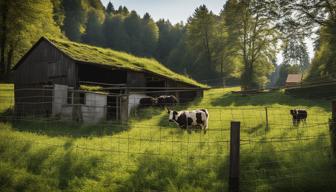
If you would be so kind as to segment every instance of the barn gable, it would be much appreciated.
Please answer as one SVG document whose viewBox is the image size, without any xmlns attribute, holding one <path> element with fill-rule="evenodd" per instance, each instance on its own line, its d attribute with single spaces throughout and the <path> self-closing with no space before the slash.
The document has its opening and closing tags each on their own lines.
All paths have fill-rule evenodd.
<svg viewBox="0 0 336 192">
<path fill-rule="evenodd" d="M 48 42 L 41 39 L 34 46 L 18 63 L 14 68 L 15 72 L 14 81 L 16 86 L 29 87 L 40 85 L 44 85 L 49 83 L 62 84 L 73 86 L 75 86 L 76 82 L 76 71 L 75 62 L 52 45 Z"/>
</svg>

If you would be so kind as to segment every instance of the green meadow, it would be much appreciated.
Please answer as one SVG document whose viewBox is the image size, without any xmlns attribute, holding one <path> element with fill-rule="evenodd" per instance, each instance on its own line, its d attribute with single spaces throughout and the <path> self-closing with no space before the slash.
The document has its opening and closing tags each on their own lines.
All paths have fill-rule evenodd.
<svg viewBox="0 0 336 192">
<path fill-rule="evenodd" d="M 331 152 L 328 121 L 330 117 L 330 100 L 306 100 L 285 95 L 283 91 L 247 96 L 236 95 L 230 92 L 239 88 L 227 88 L 207 90 L 203 98 L 183 106 L 173 108 L 179 110 L 205 108 L 209 110 L 209 131 L 205 134 L 195 131 L 190 134 L 168 122 L 168 115 L 164 109 L 156 108 L 138 109 L 132 110 L 132 117 L 128 124 L 121 125 L 115 122 L 105 122 L 98 125 L 80 125 L 75 123 L 54 121 L 32 117 L 18 121 L 3 121 L 0 125 L 0 191 L 195 191 L 228 191 L 230 121 L 241 121 L 241 154 L 240 168 L 241 174 L 240 183 L 241 191 L 291 191 L 295 192 L 336 191 L 336 182 L 335 162 Z M 13 107 L 13 86 L 6 84 L 0 84 L 0 113 L 5 114 Z M 307 123 L 293 128 L 289 111 L 293 108 L 305 108 L 308 112 Z M 268 123 L 266 119 L 266 109 L 268 116 Z"/>
</svg>

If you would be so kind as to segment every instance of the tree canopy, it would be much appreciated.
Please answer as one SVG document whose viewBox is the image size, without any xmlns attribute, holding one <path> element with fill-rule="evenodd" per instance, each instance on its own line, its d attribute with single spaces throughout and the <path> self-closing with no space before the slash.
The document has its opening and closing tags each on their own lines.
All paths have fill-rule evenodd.
<svg viewBox="0 0 336 192">
<path fill-rule="evenodd" d="M 283 82 L 284 76 L 290 71 L 304 73 L 307 81 L 336 79 L 335 55 L 333 51 L 336 46 L 336 2 L 328 0 L 305 1 L 301 0 L 249 0 L 245 1 L 233 0 L 226 1 L 221 12 L 217 15 L 213 13 L 204 5 L 197 7 L 186 23 L 173 24 L 168 20 L 162 20 L 154 21 L 149 12 L 142 15 L 124 6 L 115 7 L 112 0 L 105 8 L 99 0 L 47 0 L 43 1 L 31 0 L 24 4 L 17 0 L 0 0 L 0 68 L 1 74 L 7 74 L 11 68 L 41 35 L 55 36 L 92 45 L 118 50 L 137 55 L 156 59 L 171 69 L 175 71 L 212 85 L 223 85 L 223 83 L 240 83 L 243 89 L 252 89 L 266 86 L 270 80 L 271 74 L 276 69 L 276 56 L 282 51 L 283 62 L 278 68 L 281 72 L 278 82 Z M 315 33 L 315 55 L 311 62 L 307 50 L 306 39 L 311 37 Z"/>
</svg>

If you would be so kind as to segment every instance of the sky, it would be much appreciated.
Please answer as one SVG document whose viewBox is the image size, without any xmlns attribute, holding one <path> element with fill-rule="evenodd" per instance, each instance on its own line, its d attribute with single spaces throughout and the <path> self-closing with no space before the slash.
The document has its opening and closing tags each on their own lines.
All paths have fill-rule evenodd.
<svg viewBox="0 0 336 192">
<path fill-rule="evenodd" d="M 111 1 L 115 8 L 118 8 L 120 5 L 125 6 L 130 10 L 136 10 L 137 14 L 144 15 L 147 11 L 156 21 L 162 18 L 170 20 L 173 24 L 179 23 L 181 21 L 186 22 L 188 18 L 192 15 L 195 9 L 201 5 L 205 4 L 209 10 L 213 11 L 213 13 L 218 14 L 223 7 L 225 0 L 105 0 L 101 0 L 105 6 Z"/>
<path fill-rule="evenodd" d="M 215 14 L 219 14 L 224 5 L 227 0 L 101 0 L 105 6 L 111 1 L 115 8 L 118 8 L 120 5 L 125 6 L 130 10 L 135 10 L 139 15 L 143 16 L 147 11 L 151 16 L 156 21 L 160 19 L 168 19 L 174 24 L 178 23 L 182 21 L 186 23 L 189 17 L 194 13 L 195 9 L 201 5 L 205 4 L 208 8 L 210 10 Z M 306 40 L 307 45 L 310 59 L 314 56 L 313 44 L 311 40 Z M 282 63 L 283 58 L 281 52 L 277 56 L 277 62 L 278 64 Z"/>
</svg>

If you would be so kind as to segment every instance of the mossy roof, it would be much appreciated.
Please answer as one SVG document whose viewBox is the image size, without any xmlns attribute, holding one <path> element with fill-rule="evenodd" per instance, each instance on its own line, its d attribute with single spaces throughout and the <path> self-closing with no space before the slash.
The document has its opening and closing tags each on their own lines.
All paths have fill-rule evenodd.
<svg viewBox="0 0 336 192">
<path fill-rule="evenodd" d="M 50 38 L 44 38 L 56 46 L 60 50 L 74 60 L 82 62 L 96 64 L 116 68 L 124 69 L 141 72 L 148 72 L 163 76 L 164 77 L 171 80 L 178 81 L 195 86 L 203 88 L 207 88 L 207 86 L 196 81 L 183 75 L 176 73 L 169 69 L 164 66 L 156 60 L 151 58 L 142 58 L 131 55 L 126 53 L 105 48 L 102 48 L 74 42 L 65 40 Z"/>
</svg>

